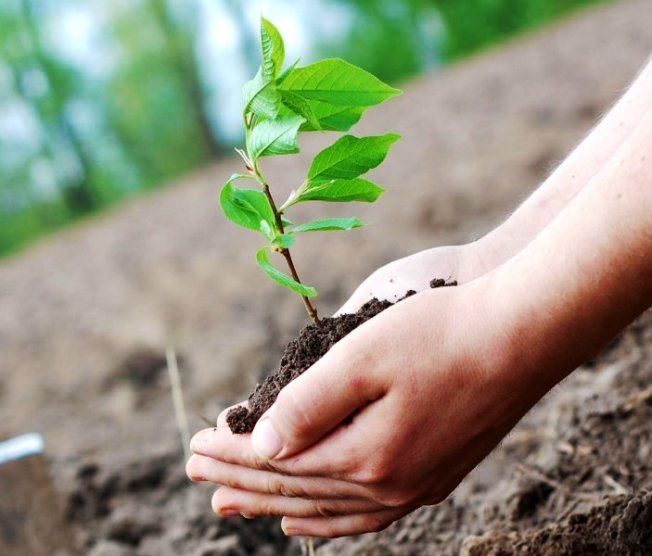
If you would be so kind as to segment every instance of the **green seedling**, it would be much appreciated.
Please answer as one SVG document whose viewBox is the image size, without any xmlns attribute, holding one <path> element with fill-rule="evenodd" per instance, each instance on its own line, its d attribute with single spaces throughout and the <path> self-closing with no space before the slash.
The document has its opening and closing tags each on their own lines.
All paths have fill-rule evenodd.
<svg viewBox="0 0 652 556">
<path fill-rule="evenodd" d="M 295 225 L 287 216 L 289 209 L 301 203 L 318 201 L 342 203 L 349 202 L 375 202 L 385 190 L 361 176 L 382 163 L 392 145 L 401 137 L 392 133 L 379 136 L 356 137 L 345 133 L 314 158 L 303 181 L 282 205 L 277 205 L 259 164 L 263 157 L 299 153 L 298 133 L 319 131 L 348 132 L 360 119 L 367 108 L 379 104 L 401 93 L 367 72 L 341 59 L 328 59 L 303 67 L 298 67 L 298 62 L 283 70 L 285 55 L 283 38 L 273 24 L 262 17 L 261 24 L 262 64 L 255 77 L 243 86 L 244 106 L 243 115 L 246 138 L 246 149 L 236 149 L 245 163 L 246 172 L 232 175 L 221 190 L 220 203 L 225 216 L 236 224 L 262 234 L 268 244 L 257 252 L 256 259 L 259 266 L 271 279 L 299 294 L 310 317 L 316 324 L 320 321 L 311 300 L 317 293 L 315 288 L 301 282 L 293 261 L 290 250 L 297 236 L 306 232 L 350 230 L 364 226 L 358 218 L 328 218 Z M 290 275 L 279 270 L 270 262 L 269 252 L 280 254 L 286 261 Z M 241 188 L 234 185 L 239 179 L 257 182 L 256 188 Z"/>
</svg>

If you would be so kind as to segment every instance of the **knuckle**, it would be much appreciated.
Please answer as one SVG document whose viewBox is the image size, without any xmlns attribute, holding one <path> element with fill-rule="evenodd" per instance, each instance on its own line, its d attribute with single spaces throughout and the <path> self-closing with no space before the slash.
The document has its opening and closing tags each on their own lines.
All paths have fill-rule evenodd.
<svg viewBox="0 0 652 556">
<path fill-rule="evenodd" d="M 265 460 L 257 457 L 252 461 L 251 466 L 252 468 L 275 474 L 282 473 L 282 464 L 280 465 L 276 462 L 272 460 Z"/>
<path fill-rule="evenodd" d="M 327 502 L 323 501 L 315 501 L 315 510 L 319 516 L 328 518 L 337 515 L 337 511 Z"/>
<path fill-rule="evenodd" d="M 353 479 L 360 484 L 368 486 L 375 486 L 380 485 L 385 482 L 388 477 L 388 466 L 381 461 L 371 460 L 363 464 L 361 468 L 353 472 Z"/>
<path fill-rule="evenodd" d="M 385 529 L 389 524 L 385 518 L 373 515 L 368 515 L 370 516 L 366 516 L 364 526 L 365 530 L 376 533 L 381 531 Z"/>
<path fill-rule="evenodd" d="M 296 495 L 293 488 L 288 485 L 285 477 L 274 474 L 268 477 L 267 482 L 267 491 L 271 494 L 278 495 L 284 497 L 295 497 Z"/>
<path fill-rule="evenodd" d="M 375 498 L 377 502 L 389 508 L 398 508 L 406 506 L 413 502 L 413 495 L 405 492 L 389 491 L 391 492 L 382 492 L 377 494 Z"/>
<path fill-rule="evenodd" d="M 261 515 L 272 516 L 277 515 L 280 513 L 277 509 L 275 505 L 272 501 L 264 500 L 260 505 L 260 506 L 255 513 L 255 515 Z"/>
</svg>

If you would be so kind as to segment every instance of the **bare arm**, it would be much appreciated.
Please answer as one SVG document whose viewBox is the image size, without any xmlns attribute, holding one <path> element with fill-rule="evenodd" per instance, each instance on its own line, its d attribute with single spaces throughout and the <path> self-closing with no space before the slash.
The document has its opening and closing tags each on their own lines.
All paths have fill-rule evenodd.
<svg viewBox="0 0 652 556">
<path fill-rule="evenodd" d="M 477 241 L 461 246 L 435 247 L 398 260 L 382 267 L 365 280 L 339 312 L 353 312 L 368 299 L 375 297 L 393 300 L 410 290 L 421 291 L 427 289 L 429 281 L 434 277 L 453 278 L 464 284 L 492 270 L 518 253 L 544 229 L 600 171 L 640 122 L 649 106 L 652 93 L 652 62 L 650 62 L 611 110 L 569 156 L 517 210 L 501 225 Z"/>
<path fill-rule="evenodd" d="M 649 102 L 649 108 L 628 139 L 598 174 L 533 242 L 505 266 L 496 270 L 495 282 L 511 283 L 512 294 L 518 301 L 517 320 L 529 324 L 515 329 L 515 341 L 529 346 L 527 353 L 535 360 L 547 359 L 559 374 L 549 377 L 555 382 L 591 356 L 619 331 L 652 303 L 652 106 Z M 539 338 L 532 336 L 528 330 L 534 331 Z M 538 322 L 539 329 L 530 325 Z"/>
<path fill-rule="evenodd" d="M 495 267 L 515 255 L 543 230 L 572 199 L 595 177 L 623 143 L 632 133 L 643 118 L 650 106 L 652 95 L 652 60 L 644 68 L 625 94 L 592 131 L 551 175 L 505 222 L 479 241 L 479 251 L 493 253 L 490 264 Z"/>
</svg>

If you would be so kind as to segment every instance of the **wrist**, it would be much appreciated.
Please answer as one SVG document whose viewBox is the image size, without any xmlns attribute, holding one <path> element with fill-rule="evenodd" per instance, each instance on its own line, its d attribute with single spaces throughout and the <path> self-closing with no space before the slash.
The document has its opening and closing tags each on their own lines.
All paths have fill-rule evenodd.
<svg viewBox="0 0 652 556">
<path fill-rule="evenodd" d="M 516 252 L 513 239 L 508 234 L 501 225 L 482 237 L 461 247 L 458 280 L 462 283 L 470 282 L 492 271 L 510 259 Z"/>
</svg>

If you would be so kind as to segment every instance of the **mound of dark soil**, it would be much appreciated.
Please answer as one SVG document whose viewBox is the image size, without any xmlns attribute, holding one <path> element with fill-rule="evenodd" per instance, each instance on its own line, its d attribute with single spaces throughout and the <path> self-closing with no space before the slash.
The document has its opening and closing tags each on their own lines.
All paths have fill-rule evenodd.
<svg viewBox="0 0 652 556">
<path fill-rule="evenodd" d="M 236 434 L 250 433 L 262 415 L 273 404 L 282 388 L 299 376 L 328 352 L 333 345 L 363 323 L 390 306 L 390 302 L 374 299 L 366 303 L 356 314 L 347 314 L 331 318 L 322 318 L 319 324 L 310 324 L 303 328 L 297 337 L 288 344 L 282 357 L 279 368 L 276 372 L 265 379 L 262 384 L 258 384 L 248 399 L 248 407 L 239 406 L 230 410 L 227 416 L 227 422 L 232 432 Z"/>
<path fill-rule="evenodd" d="M 375 298 L 364 304 L 355 314 L 345 314 L 330 318 L 322 318 L 318 324 L 311 324 L 303 328 L 297 337 L 288 344 L 281 359 L 279 369 L 258 385 L 248 398 L 248 408 L 241 406 L 231 409 L 227 416 L 227 422 L 232 432 L 236 434 L 250 433 L 262 415 L 273 404 L 282 388 L 302 374 L 328 352 L 336 343 L 362 324 L 394 304 L 392 302 L 379 300 Z M 457 286 L 457 281 L 447 282 L 443 279 L 434 278 L 430 283 L 430 288 Z M 398 302 L 417 293 L 411 289 Z"/>
</svg>

